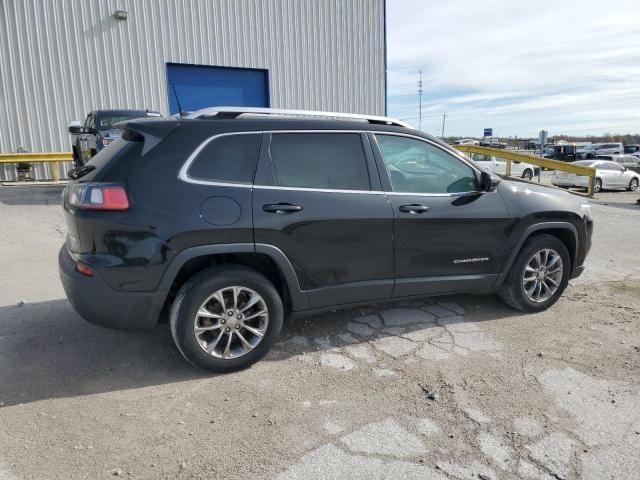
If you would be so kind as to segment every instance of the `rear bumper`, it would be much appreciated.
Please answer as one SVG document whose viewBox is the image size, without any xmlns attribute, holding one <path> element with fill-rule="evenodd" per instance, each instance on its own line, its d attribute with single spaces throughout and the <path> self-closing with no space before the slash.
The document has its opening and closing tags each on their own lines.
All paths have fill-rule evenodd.
<svg viewBox="0 0 640 480">
<path fill-rule="evenodd" d="M 94 277 L 89 277 L 79 273 L 75 268 L 75 263 L 68 251 L 67 246 L 63 245 L 59 253 L 59 273 L 64 290 L 69 301 L 78 314 L 90 323 L 119 330 L 141 330 L 153 328 L 158 322 L 159 317 L 164 297 L 157 292 L 129 292 L 113 290 L 94 268 Z"/>
</svg>

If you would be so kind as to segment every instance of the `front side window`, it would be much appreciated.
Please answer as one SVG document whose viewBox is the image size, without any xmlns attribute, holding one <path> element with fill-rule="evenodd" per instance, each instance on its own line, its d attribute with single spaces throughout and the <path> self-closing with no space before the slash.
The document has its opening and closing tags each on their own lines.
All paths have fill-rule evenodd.
<svg viewBox="0 0 640 480">
<path fill-rule="evenodd" d="M 210 181 L 238 183 L 252 183 L 257 161 L 260 142 L 260 134 L 235 134 L 221 136 L 213 139 L 201 150 L 189 167 L 187 174 L 190 178 Z"/>
<path fill-rule="evenodd" d="M 476 177 L 472 168 L 454 156 L 439 148 L 424 141 L 412 138 L 392 135 L 376 134 L 376 139 L 391 181 L 393 191 L 409 193 L 431 193 L 435 194 L 468 192 L 476 190 Z"/>
<path fill-rule="evenodd" d="M 278 186 L 287 187 L 349 190 L 371 190 L 370 182 L 361 135 L 357 133 L 273 133 L 270 146 L 270 154 L 273 170 L 273 183 Z"/>
</svg>

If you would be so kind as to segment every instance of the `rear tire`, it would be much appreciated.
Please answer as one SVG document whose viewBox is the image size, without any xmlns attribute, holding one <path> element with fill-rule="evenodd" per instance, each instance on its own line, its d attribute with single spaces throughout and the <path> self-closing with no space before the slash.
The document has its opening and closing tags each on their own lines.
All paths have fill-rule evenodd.
<svg viewBox="0 0 640 480">
<path fill-rule="evenodd" d="M 527 169 L 523 172 L 522 177 L 522 178 L 530 182 L 533 177 L 533 172 L 529 169 Z"/>
<path fill-rule="evenodd" d="M 282 301 L 276 289 L 268 279 L 253 269 L 237 265 L 221 265 L 204 270 L 191 278 L 182 286 L 175 299 L 170 314 L 170 328 L 176 346 L 185 359 L 194 365 L 209 371 L 222 373 L 235 371 L 248 367 L 266 355 L 279 335 L 282 327 L 284 314 Z"/>
<path fill-rule="evenodd" d="M 568 251 L 563 242 L 553 235 L 541 234 L 529 238 L 522 247 L 498 292 L 501 299 L 508 305 L 515 309 L 525 312 L 536 312 L 545 310 L 555 303 L 564 291 L 568 283 L 571 269 L 571 261 Z M 547 251 L 547 256 L 541 255 L 543 261 L 540 265 L 543 269 L 536 268 L 535 256 L 541 252 Z M 526 280 L 536 278 L 538 274 L 546 287 L 541 285 L 539 292 L 536 288 L 531 292 L 536 280 Z M 536 300 L 536 292 L 539 296 Z"/>
</svg>

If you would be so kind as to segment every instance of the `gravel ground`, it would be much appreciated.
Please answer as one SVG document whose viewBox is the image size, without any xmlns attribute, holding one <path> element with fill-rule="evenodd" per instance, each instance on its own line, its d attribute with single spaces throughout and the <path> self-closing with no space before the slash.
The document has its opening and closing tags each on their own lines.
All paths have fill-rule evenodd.
<svg viewBox="0 0 640 480">
<path fill-rule="evenodd" d="M 534 315 L 517 314 L 490 296 L 454 296 L 341 311 L 302 320 L 286 328 L 282 340 L 267 358 L 247 371 L 221 376 L 206 375 L 186 364 L 173 346 L 166 325 L 147 333 L 116 332 L 89 325 L 76 315 L 65 298 L 57 276 L 57 250 L 63 241 L 64 227 L 56 188 L 23 189 L 4 187 L 0 193 L 0 479 L 148 478 L 285 479 L 631 479 L 640 477 L 640 208 L 632 205 L 638 194 L 602 193 L 593 205 L 596 226 L 594 244 L 584 275 L 571 283 L 563 298 L 549 311 Z"/>
</svg>

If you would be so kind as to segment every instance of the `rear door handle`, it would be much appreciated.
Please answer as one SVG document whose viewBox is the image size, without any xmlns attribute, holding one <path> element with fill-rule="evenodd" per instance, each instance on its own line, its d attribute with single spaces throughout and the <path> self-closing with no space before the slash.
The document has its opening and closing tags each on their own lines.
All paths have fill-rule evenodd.
<svg viewBox="0 0 640 480">
<path fill-rule="evenodd" d="M 287 214 L 292 213 L 298 212 L 303 210 L 303 207 L 298 205 L 294 205 L 287 203 L 279 203 L 277 204 L 267 204 L 263 205 L 263 211 L 271 213 Z"/>
<path fill-rule="evenodd" d="M 419 214 L 424 213 L 430 210 L 428 206 L 416 204 L 413 204 L 409 205 L 401 205 L 398 209 L 402 212 L 413 214 Z"/>
</svg>

